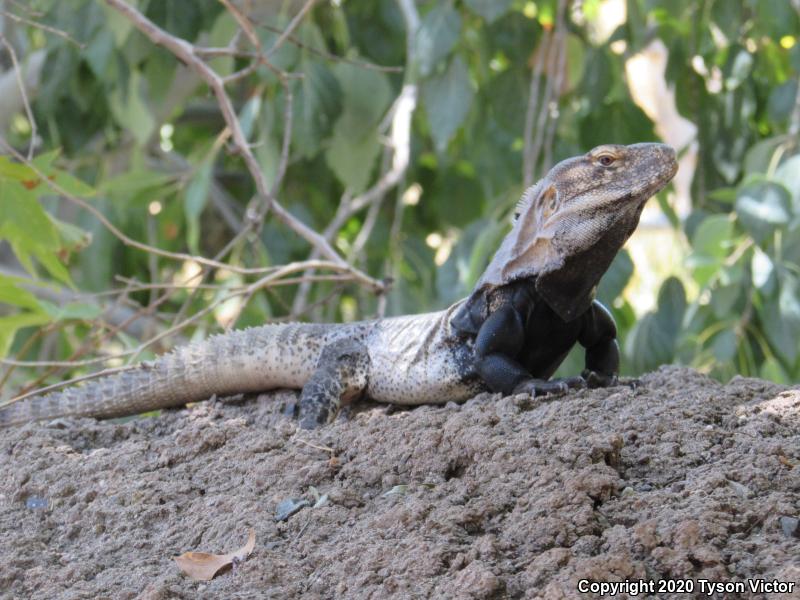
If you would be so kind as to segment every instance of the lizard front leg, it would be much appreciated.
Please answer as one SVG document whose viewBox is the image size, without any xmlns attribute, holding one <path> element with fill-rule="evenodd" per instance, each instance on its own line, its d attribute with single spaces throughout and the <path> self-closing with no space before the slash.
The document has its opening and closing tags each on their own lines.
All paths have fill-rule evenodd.
<svg viewBox="0 0 800 600">
<path fill-rule="evenodd" d="M 533 378 L 519 362 L 516 358 L 523 348 L 525 331 L 521 315 L 510 305 L 505 305 L 497 310 L 488 317 L 479 330 L 475 343 L 475 370 L 492 391 L 508 394 L 517 393 L 529 393 L 534 395 L 552 393 L 562 393 L 573 387 L 584 387 L 585 383 L 581 377 L 547 381 Z"/>
<path fill-rule="evenodd" d="M 331 422 L 339 410 L 342 399 L 360 395 L 366 388 L 370 361 L 366 346 L 354 340 L 339 340 L 323 348 L 315 371 L 302 389 L 299 405 L 299 423 L 301 428 L 310 429 Z"/>
<path fill-rule="evenodd" d="M 612 386 L 618 384 L 619 362 L 620 364 L 619 346 L 616 338 L 617 334 L 616 325 L 612 316 L 605 306 L 598 301 L 594 301 L 584 316 L 584 324 L 578 339 L 579 343 L 586 348 L 585 361 L 585 369 L 581 374 L 591 388 Z"/>
</svg>

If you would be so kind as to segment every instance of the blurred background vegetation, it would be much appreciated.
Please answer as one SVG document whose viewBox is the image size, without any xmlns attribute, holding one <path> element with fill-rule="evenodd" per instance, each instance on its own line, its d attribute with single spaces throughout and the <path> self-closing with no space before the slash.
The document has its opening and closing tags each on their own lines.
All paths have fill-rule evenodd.
<svg viewBox="0 0 800 600">
<path fill-rule="evenodd" d="M 508 229 L 508 215 L 523 190 L 555 162 L 602 144 L 664 140 L 677 148 L 682 166 L 675 184 L 650 203 L 638 231 L 601 283 L 598 295 L 612 310 L 619 325 L 625 371 L 634 374 L 679 361 L 724 380 L 738 373 L 787 382 L 800 378 L 800 92 L 800 2 L 785 0 L 435 0 L 150 0 L 129 1 L 146 20 L 204 50 L 194 53 L 222 77 L 243 134 L 275 198 L 295 220 L 321 233 L 351 266 L 391 286 L 382 294 L 342 270 L 310 269 L 248 288 L 260 275 L 243 268 L 274 267 L 322 254 L 269 209 L 261 223 L 257 189 L 215 97 L 195 70 L 141 33 L 131 19 L 102 0 L 0 0 L 0 346 L 2 395 L 160 352 L 173 344 L 223 329 L 283 319 L 344 320 L 438 309 L 467 294 Z M 202 264 L 188 256 L 217 258 L 231 268 Z M 571 356 L 563 369 L 579 371 L 580 356 Z M 162 256 L 130 241 L 166 251 Z"/>
</svg>

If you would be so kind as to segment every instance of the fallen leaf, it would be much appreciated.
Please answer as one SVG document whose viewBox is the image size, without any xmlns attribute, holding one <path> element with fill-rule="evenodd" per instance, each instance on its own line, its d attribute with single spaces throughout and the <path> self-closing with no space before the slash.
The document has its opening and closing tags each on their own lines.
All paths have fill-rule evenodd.
<svg viewBox="0 0 800 600">
<path fill-rule="evenodd" d="M 202 552 L 187 552 L 174 558 L 180 569 L 192 579 L 200 581 L 207 581 L 212 579 L 222 568 L 227 567 L 236 562 L 242 561 L 248 557 L 255 547 L 255 533 L 251 528 L 246 545 L 233 552 L 219 555 Z"/>
<path fill-rule="evenodd" d="M 407 494 L 408 490 L 408 485 L 402 484 L 394 486 L 391 490 L 384 493 L 383 496 L 386 497 L 393 495 L 398 495 L 403 496 Z"/>
</svg>

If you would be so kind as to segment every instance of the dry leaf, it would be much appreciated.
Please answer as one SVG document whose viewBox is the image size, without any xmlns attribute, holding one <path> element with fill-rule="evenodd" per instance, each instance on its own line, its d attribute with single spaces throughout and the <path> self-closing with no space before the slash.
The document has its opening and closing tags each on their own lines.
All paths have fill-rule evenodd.
<svg viewBox="0 0 800 600">
<path fill-rule="evenodd" d="M 235 561 L 241 561 L 248 557 L 254 548 L 255 544 L 255 534 L 251 528 L 246 545 L 233 552 L 220 555 L 201 552 L 187 552 L 174 558 L 180 569 L 193 580 L 206 581 L 211 580 L 222 568 L 230 565 Z"/>
</svg>

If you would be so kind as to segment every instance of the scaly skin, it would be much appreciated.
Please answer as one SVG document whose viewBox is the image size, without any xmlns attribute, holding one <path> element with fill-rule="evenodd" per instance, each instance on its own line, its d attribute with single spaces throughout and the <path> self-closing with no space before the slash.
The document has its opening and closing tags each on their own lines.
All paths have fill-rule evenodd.
<svg viewBox="0 0 800 600">
<path fill-rule="evenodd" d="M 363 344 L 369 355 L 365 389 L 358 389 L 377 401 L 410 405 L 465 399 L 482 388 L 478 381 L 463 381 L 464 366 L 458 363 L 460 343 L 452 343 L 447 317 L 449 311 L 337 325 L 293 324 L 268 325 L 235 331 L 177 349 L 149 363 L 142 363 L 134 369 L 0 408 L 0 426 L 10 426 L 30 421 L 69 416 L 110 418 L 177 406 L 206 399 L 215 394 L 221 396 L 283 388 L 302 389 L 318 368 L 323 349 L 336 343 L 349 340 Z"/>
<path fill-rule="evenodd" d="M 638 144 L 630 146 L 601 146 L 582 156 L 562 161 L 524 195 L 518 207 L 517 220 L 471 295 L 442 312 L 337 325 L 292 324 L 263 326 L 216 336 L 203 342 L 179 348 L 153 362 L 79 386 L 0 407 L 0 427 L 65 416 L 114 417 L 182 405 L 210 397 L 283 388 L 302 389 L 299 412 L 301 426 L 308 428 L 326 423 L 335 415 L 341 400 L 366 394 L 377 401 L 409 405 L 463 400 L 480 391 L 540 393 L 562 392 L 573 387 L 615 385 L 620 361 L 615 326 L 609 312 L 593 299 L 595 286 L 637 224 L 645 202 L 670 181 L 678 168 L 673 149 L 660 144 Z M 575 342 L 586 348 L 586 368 L 580 377 L 548 381 Z"/>
</svg>

